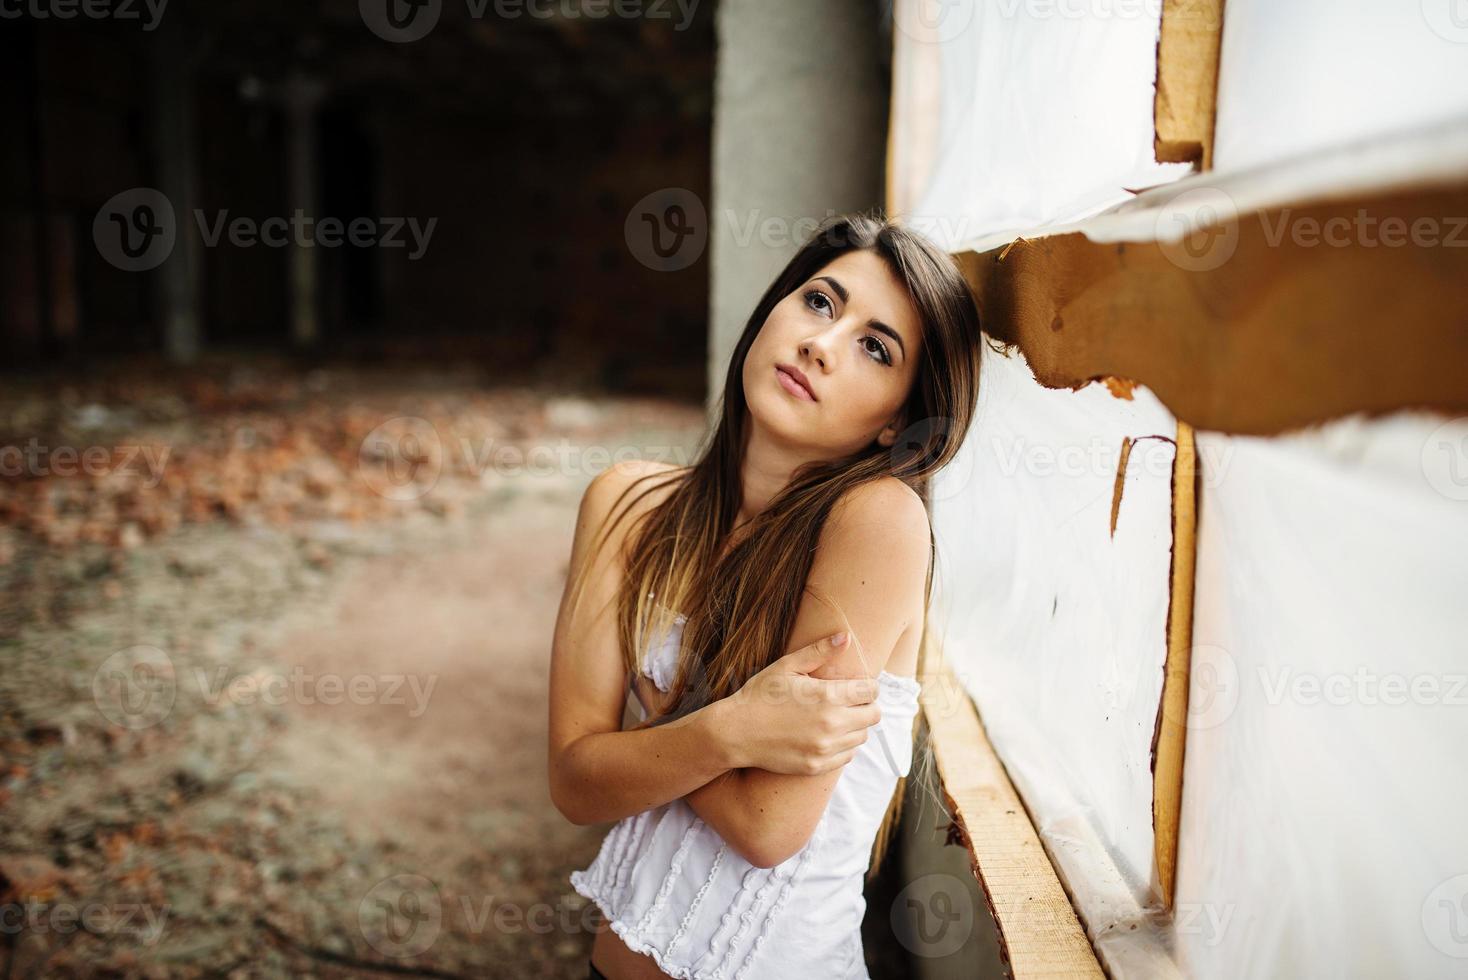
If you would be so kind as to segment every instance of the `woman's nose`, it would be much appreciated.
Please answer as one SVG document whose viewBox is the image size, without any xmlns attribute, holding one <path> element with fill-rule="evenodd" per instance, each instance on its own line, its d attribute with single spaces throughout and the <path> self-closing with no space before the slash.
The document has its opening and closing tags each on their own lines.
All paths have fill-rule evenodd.
<svg viewBox="0 0 1468 980">
<path fill-rule="evenodd" d="M 801 353 L 819 364 L 823 370 L 828 370 L 833 366 L 834 332 L 829 330 L 809 337 L 801 344 Z"/>
</svg>

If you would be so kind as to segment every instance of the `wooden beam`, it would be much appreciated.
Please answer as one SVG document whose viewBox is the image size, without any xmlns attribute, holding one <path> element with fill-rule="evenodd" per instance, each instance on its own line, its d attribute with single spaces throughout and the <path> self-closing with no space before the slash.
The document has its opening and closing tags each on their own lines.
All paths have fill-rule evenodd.
<svg viewBox="0 0 1468 980">
<path fill-rule="evenodd" d="M 1036 978 L 1088 978 L 1098 980 L 1104 976 L 1087 936 L 1024 807 L 985 734 L 975 706 L 944 659 L 932 631 L 925 632 L 919 669 L 922 685 L 921 702 L 946 803 L 970 853 L 972 866 L 999 930 L 1001 953 L 1016 980 Z"/>
<path fill-rule="evenodd" d="M 1152 744 L 1154 862 L 1152 887 L 1168 910 L 1173 907 L 1183 787 L 1183 763 L 1185 757 L 1192 640 L 1192 623 L 1196 542 L 1196 511 L 1197 457 L 1192 428 L 1186 422 L 1178 422 L 1172 482 L 1173 503 L 1169 606 L 1166 628 L 1167 646 L 1163 686 Z"/>
<path fill-rule="evenodd" d="M 1158 162 L 1181 162 L 1198 161 L 1205 170 L 1211 167 L 1218 69 L 1224 0 L 1164 0 L 1157 52 L 1157 70 L 1154 103 L 1155 155 Z"/>
<path fill-rule="evenodd" d="M 1468 182 L 1268 209 L 1240 216 L 1218 240 L 1230 254 L 1193 264 L 1179 246 L 1148 242 L 1094 242 L 1079 232 L 1019 241 L 1003 249 L 957 256 L 976 294 L 985 330 L 998 340 L 1019 345 L 1042 385 L 1075 388 L 1108 374 L 1146 384 L 1177 417 L 1196 428 L 1265 436 L 1359 412 L 1378 414 L 1411 407 L 1468 413 L 1468 246 L 1468 194 Z M 1413 244 L 1408 230 L 1420 220 L 1436 232 L 1438 245 Z M 1329 244 L 1321 238 L 1323 228 L 1346 229 L 1344 244 Z"/>
</svg>

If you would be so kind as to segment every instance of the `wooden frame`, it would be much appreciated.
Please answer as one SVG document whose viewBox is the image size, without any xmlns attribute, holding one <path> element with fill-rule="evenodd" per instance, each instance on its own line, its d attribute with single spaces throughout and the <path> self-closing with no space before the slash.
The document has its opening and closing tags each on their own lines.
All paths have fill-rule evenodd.
<svg viewBox="0 0 1468 980">
<path fill-rule="evenodd" d="M 970 854 L 972 868 L 981 886 L 999 932 L 1001 955 L 1016 980 L 1041 978 L 1102 978 L 1105 974 L 1021 800 L 987 738 L 973 702 L 947 664 L 933 632 L 925 631 L 919 667 L 922 690 L 920 698 L 945 799 Z"/>
<path fill-rule="evenodd" d="M 1217 84 L 1224 0 L 1164 0 L 1157 53 L 1157 76 L 1154 103 L 1154 154 L 1159 162 L 1199 162 L 1203 171 L 1211 168 Z"/>
</svg>

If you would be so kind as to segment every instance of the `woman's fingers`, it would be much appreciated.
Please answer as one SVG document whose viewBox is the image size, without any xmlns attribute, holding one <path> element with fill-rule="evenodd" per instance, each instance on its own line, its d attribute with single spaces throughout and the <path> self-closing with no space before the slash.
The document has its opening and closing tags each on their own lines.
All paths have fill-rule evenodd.
<svg viewBox="0 0 1468 980">
<path fill-rule="evenodd" d="M 847 634 L 843 631 L 822 638 L 781 657 L 778 663 L 782 663 L 785 668 L 797 673 L 808 674 L 824 665 L 845 644 Z"/>
</svg>

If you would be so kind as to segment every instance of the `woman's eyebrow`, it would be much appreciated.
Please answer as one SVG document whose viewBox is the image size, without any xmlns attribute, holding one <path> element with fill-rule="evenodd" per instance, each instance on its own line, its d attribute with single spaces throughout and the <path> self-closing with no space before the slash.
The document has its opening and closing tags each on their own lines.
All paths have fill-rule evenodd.
<svg viewBox="0 0 1468 980">
<path fill-rule="evenodd" d="M 871 328 L 885 334 L 895 340 L 905 358 L 905 345 L 899 333 L 893 328 L 874 318 L 867 322 Z M 845 287 L 837 280 L 829 276 L 818 276 L 812 281 L 824 281 L 834 290 L 844 304 L 849 298 L 849 294 Z"/>
<path fill-rule="evenodd" d="M 817 276 L 814 281 L 823 281 L 829 284 L 833 290 L 839 297 L 844 304 L 849 298 L 849 294 L 846 288 L 837 280 L 829 276 Z"/>
<path fill-rule="evenodd" d="M 905 358 L 905 345 L 900 335 L 895 329 L 880 321 L 873 318 L 868 321 L 868 326 L 877 331 L 885 334 L 891 337 L 898 345 Z"/>
</svg>

